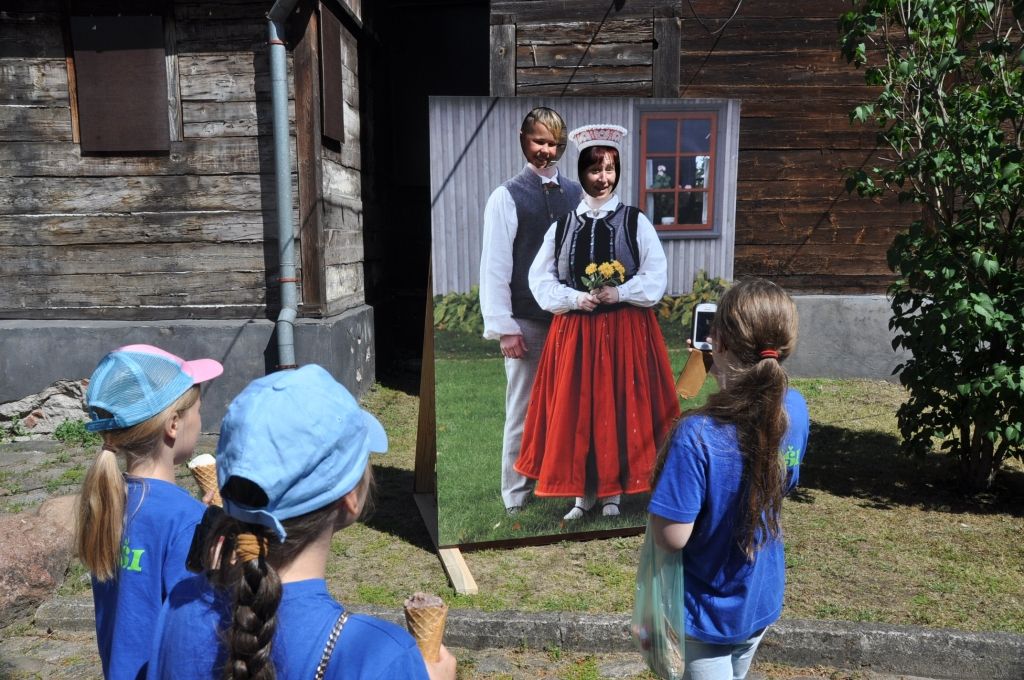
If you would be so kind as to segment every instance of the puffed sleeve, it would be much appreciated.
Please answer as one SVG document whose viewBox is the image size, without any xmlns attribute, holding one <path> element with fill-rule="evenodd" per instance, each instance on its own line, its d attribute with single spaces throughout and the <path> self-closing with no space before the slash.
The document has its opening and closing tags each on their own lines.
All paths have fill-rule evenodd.
<svg viewBox="0 0 1024 680">
<path fill-rule="evenodd" d="M 637 238 L 640 256 L 640 261 L 637 274 L 628 281 L 618 287 L 620 301 L 643 307 L 651 307 L 658 303 L 664 295 L 667 287 L 667 261 L 661 241 L 649 219 L 642 212 L 638 215 Z"/>
</svg>

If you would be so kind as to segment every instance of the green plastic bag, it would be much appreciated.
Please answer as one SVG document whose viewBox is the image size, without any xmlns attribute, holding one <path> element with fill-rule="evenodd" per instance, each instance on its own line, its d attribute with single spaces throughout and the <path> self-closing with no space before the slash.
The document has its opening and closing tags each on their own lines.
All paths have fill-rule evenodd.
<svg viewBox="0 0 1024 680">
<path fill-rule="evenodd" d="M 685 625 L 684 604 L 684 579 L 682 551 L 666 551 L 657 546 L 654 539 L 654 533 L 649 518 L 647 526 L 645 541 L 640 553 L 631 630 L 634 641 L 648 666 L 655 675 L 666 680 L 678 680 L 682 678 L 685 665 L 684 658 Z"/>
</svg>

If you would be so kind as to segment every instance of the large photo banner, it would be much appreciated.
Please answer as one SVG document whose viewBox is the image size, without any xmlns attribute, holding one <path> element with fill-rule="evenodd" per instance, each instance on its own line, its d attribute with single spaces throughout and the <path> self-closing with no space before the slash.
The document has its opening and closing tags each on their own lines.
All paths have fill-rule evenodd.
<svg viewBox="0 0 1024 680">
<path fill-rule="evenodd" d="M 730 172 L 724 157 L 730 153 L 722 102 L 612 98 L 527 98 L 431 97 L 430 106 L 432 253 L 435 335 L 438 545 L 467 546 L 622 533 L 643 528 L 657 450 L 680 412 L 674 385 L 685 355 L 681 334 L 663 333 L 657 318 L 662 296 L 687 291 L 697 269 L 731 271 L 731 232 L 723 238 L 724 215 L 731 214 L 730 192 L 715 188 Z"/>
</svg>

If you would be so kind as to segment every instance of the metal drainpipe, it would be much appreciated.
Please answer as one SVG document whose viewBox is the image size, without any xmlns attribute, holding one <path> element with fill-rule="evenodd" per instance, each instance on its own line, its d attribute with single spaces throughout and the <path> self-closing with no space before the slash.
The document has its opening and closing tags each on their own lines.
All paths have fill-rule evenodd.
<svg viewBox="0 0 1024 680">
<path fill-rule="evenodd" d="M 288 120 L 287 51 L 283 37 L 285 33 L 284 22 L 293 10 L 297 0 L 278 0 L 267 14 L 270 57 L 275 182 L 279 251 L 279 273 L 278 280 L 281 292 L 281 309 L 276 322 L 276 332 L 278 352 L 278 369 L 296 368 L 294 341 L 294 322 L 297 316 L 297 301 L 294 228 L 292 222 L 293 205 L 291 192 L 290 147 Z"/>
</svg>

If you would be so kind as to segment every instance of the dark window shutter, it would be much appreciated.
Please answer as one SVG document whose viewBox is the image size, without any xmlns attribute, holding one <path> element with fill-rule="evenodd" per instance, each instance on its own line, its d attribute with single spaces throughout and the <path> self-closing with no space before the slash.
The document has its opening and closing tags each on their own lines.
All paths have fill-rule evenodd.
<svg viewBox="0 0 1024 680">
<path fill-rule="evenodd" d="M 321 117 L 322 135 L 339 143 L 344 143 L 344 109 L 342 83 L 341 24 L 336 15 L 321 2 L 320 10 Z"/>
<path fill-rule="evenodd" d="M 78 113 L 82 153 L 168 151 L 170 141 L 163 22 L 161 16 L 71 16 L 70 21 L 77 85 Z"/>
</svg>

